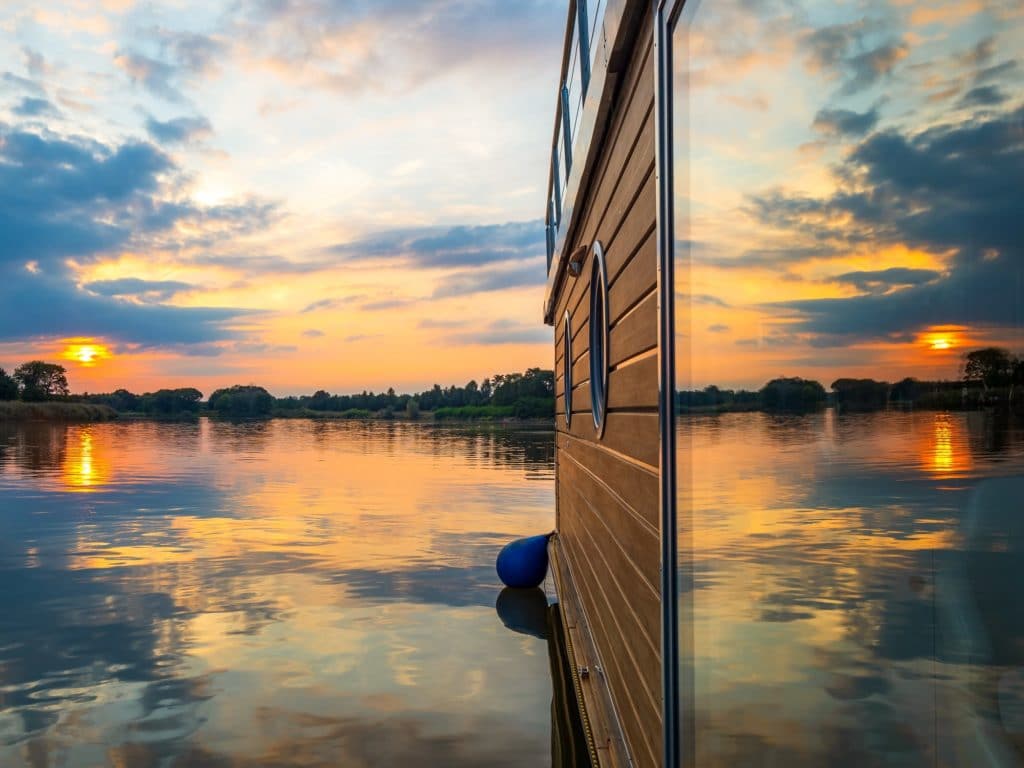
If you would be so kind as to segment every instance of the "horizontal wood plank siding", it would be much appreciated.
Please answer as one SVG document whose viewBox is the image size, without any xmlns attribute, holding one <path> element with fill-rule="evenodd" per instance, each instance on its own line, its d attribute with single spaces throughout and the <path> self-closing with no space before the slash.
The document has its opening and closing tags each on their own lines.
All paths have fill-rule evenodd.
<svg viewBox="0 0 1024 768">
<path fill-rule="evenodd" d="M 579 606 L 586 620 L 634 765 L 643 768 L 660 764 L 661 733 L 660 611 L 659 607 L 657 310 L 656 191 L 654 140 L 654 76 L 650 19 L 641 29 L 631 62 L 623 79 L 592 185 L 577 203 L 579 222 L 568 248 L 587 247 L 581 275 L 566 278 L 555 301 L 555 326 L 558 530 L 560 552 L 573 575 Z M 605 253 L 609 291 L 608 407 L 603 435 L 598 439 L 591 411 L 589 330 L 590 286 L 594 241 L 600 241 Z M 570 311 L 572 419 L 568 427 L 564 418 L 565 397 L 563 318 Z"/>
</svg>

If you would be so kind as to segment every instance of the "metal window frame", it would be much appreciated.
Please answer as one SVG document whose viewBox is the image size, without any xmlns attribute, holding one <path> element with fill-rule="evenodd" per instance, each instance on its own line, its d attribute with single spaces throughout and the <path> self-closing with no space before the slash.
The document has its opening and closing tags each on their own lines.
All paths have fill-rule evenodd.
<svg viewBox="0 0 1024 768">
<path fill-rule="evenodd" d="M 591 408 L 597 440 L 602 439 L 607 421 L 607 408 L 610 361 L 609 338 L 609 296 L 606 261 L 603 246 L 600 241 L 595 241 L 592 250 L 593 258 L 589 290 L 589 349 Z M 600 325 L 595 324 L 596 309 L 600 303 Z M 600 357 L 594 354 L 600 344 Z"/>
<path fill-rule="evenodd" d="M 573 362 L 572 349 L 571 316 L 570 312 L 567 308 L 564 314 L 563 331 L 563 398 L 565 426 L 571 428 L 572 412 L 572 390 L 573 386 L 572 373 Z"/>
<path fill-rule="evenodd" d="M 683 718 L 693 719 L 692 705 L 681 711 L 681 694 L 692 689 L 692 674 L 685 682 L 680 679 L 680 645 L 679 532 L 677 494 L 676 418 L 675 279 L 675 238 L 673 86 L 673 36 L 686 0 L 652 0 L 654 19 L 654 46 L 656 61 L 655 99 L 657 199 L 657 235 L 658 267 L 657 271 L 659 388 L 659 441 L 660 479 L 659 510 L 661 577 L 663 766 L 681 766 L 694 764 L 693 727 L 686 727 L 685 742 L 683 738 Z M 693 703 L 692 695 L 684 695 L 684 701 Z"/>
</svg>

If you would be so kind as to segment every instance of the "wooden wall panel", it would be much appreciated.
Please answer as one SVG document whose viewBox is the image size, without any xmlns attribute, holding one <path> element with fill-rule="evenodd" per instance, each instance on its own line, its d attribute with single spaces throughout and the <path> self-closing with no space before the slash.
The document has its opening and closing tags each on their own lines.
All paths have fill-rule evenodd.
<svg viewBox="0 0 1024 768">
<path fill-rule="evenodd" d="M 661 747 L 660 701 L 661 697 L 658 507 L 657 311 L 656 190 L 654 146 L 654 73 L 649 19 L 639 34 L 637 46 L 621 86 L 591 186 L 575 205 L 578 222 L 567 252 L 585 244 L 587 254 L 579 277 L 567 276 L 555 301 L 554 328 L 557 449 L 558 545 L 575 578 L 578 602 L 605 672 L 612 699 L 636 767 L 658 766 Z M 591 414 L 589 371 L 589 310 L 593 242 L 603 243 L 609 282 L 608 408 L 603 436 L 598 439 Z M 564 421 L 563 317 L 567 307 L 571 313 L 573 413 L 570 427 Z"/>
</svg>

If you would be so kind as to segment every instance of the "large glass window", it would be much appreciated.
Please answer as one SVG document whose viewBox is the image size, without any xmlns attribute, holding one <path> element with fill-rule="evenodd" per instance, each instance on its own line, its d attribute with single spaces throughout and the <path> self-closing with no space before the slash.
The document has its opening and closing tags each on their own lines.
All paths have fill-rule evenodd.
<svg viewBox="0 0 1024 768">
<path fill-rule="evenodd" d="M 1024 54 L 1024 6 L 1017 0 L 956 1 L 688 0 L 671 22 L 676 324 L 676 422 L 684 754 L 698 766 L 1024 766 Z"/>
</svg>

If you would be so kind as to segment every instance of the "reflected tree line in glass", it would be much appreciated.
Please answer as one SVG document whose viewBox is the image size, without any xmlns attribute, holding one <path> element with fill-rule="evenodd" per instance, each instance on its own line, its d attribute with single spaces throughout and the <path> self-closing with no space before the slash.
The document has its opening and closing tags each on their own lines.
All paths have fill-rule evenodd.
<svg viewBox="0 0 1024 768">
<path fill-rule="evenodd" d="M 684 738 L 686 761 L 698 765 L 1024 766 L 1024 616 L 1017 606 L 1024 577 L 1024 101 L 1024 6 L 1014 1 L 910 3 L 873 0 L 852 4 L 785 0 L 689 0 L 673 26 L 678 486 Z"/>
</svg>

